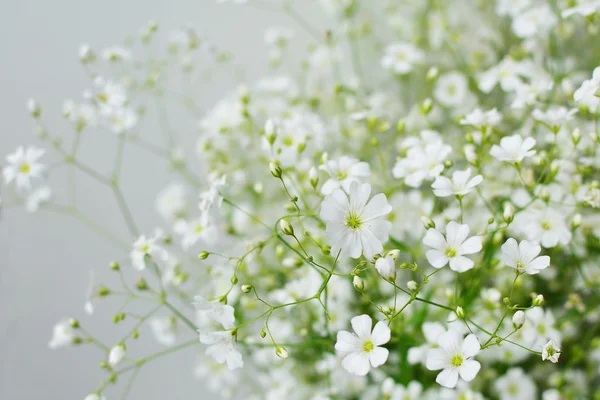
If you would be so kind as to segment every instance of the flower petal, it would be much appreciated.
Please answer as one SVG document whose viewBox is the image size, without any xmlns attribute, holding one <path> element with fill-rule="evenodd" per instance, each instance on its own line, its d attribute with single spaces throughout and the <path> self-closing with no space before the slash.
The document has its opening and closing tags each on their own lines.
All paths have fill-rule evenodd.
<svg viewBox="0 0 600 400">
<path fill-rule="evenodd" d="M 436 382 L 443 386 L 448 388 L 452 388 L 456 387 L 458 380 L 459 373 L 457 368 L 447 368 L 438 374 L 436 378 Z"/>
<path fill-rule="evenodd" d="M 363 340 L 370 338 L 371 334 L 372 324 L 372 318 L 368 315 L 364 314 L 362 315 L 353 317 L 351 320 L 351 324 L 354 331 L 359 338 Z"/>
<path fill-rule="evenodd" d="M 479 362 L 474 360 L 465 360 L 461 366 L 458 370 L 460 377 L 464 380 L 468 382 L 472 381 L 480 370 L 481 366 Z"/>
<path fill-rule="evenodd" d="M 381 347 L 377 347 L 373 349 L 373 350 L 369 355 L 369 359 L 372 367 L 376 368 L 377 367 L 384 364 L 386 362 L 389 355 L 389 350 L 385 348 Z"/>
<path fill-rule="evenodd" d="M 462 344 L 462 353 L 465 358 L 473 357 L 479 352 L 480 348 L 480 344 L 477 338 L 474 334 L 469 334 L 464 340 Z"/>
<path fill-rule="evenodd" d="M 391 335 L 391 331 L 388 325 L 384 321 L 379 321 L 375 326 L 371 334 L 371 338 L 373 342 L 376 346 L 379 346 L 386 343 L 390 341 Z"/>
</svg>

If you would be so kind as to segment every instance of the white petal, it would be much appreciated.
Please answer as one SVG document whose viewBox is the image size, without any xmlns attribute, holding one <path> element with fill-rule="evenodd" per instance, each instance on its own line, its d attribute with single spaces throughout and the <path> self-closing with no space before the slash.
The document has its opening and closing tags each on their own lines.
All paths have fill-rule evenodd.
<svg viewBox="0 0 600 400">
<path fill-rule="evenodd" d="M 524 240 L 519 243 L 520 258 L 524 263 L 528 263 L 536 257 L 541 251 L 541 247 L 538 245 L 530 242 L 526 240 Z"/>
<path fill-rule="evenodd" d="M 540 256 L 530 262 L 527 269 L 541 270 L 546 268 L 549 266 L 550 262 L 550 257 L 548 256 Z"/>
<path fill-rule="evenodd" d="M 373 367 L 375 368 L 379 366 L 384 364 L 386 362 L 389 355 L 389 350 L 385 348 L 381 347 L 377 347 L 373 349 L 373 350 L 369 355 L 369 359 L 372 366 Z"/>
<path fill-rule="evenodd" d="M 356 352 L 348 355 L 342 360 L 342 367 L 352 374 L 362 376 L 366 375 L 370 371 L 369 354 L 362 352 Z"/>
<path fill-rule="evenodd" d="M 339 331 L 337 335 L 337 340 L 335 345 L 335 349 L 340 352 L 354 352 L 362 350 L 361 346 L 361 342 L 359 338 L 355 335 L 347 331 Z"/>
<path fill-rule="evenodd" d="M 363 340 L 370 338 L 371 334 L 372 324 L 372 320 L 370 316 L 365 314 L 353 317 L 351 320 L 351 324 L 354 331 L 359 338 Z"/>
<path fill-rule="evenodd" d="M 389 214 L 392 210 L 392 208 L 389 204 L 386 197 L 384 193 L 379 193 L 372 198 L 364 208 L 361 218 L 364 221 L 366 221 Z"/>
<path fill-rule="evenodd" d="M 468 225 L 464 224 L 460 224 L 454 221 L 452 221 L 447 224 L 446 229 L 446 242 L 454 247 L 458 247 L 464 242 L 468 235 L 469 229 Z"/>
<path fill-rule="evenodd" d="M 431 249 L 433 250 L 428 250 L 426 253 L 426 257 L 428 261 L 434 268 L 439 268 L 437 269 L 444 267 L 448 262 L 449 258 L 441 251 Z"/>
<path fill-rule="evenodd" d="M 423 244 L 436 249 L 440 250 L 444 248 L 446 244 L 446 240 L 442 234 L 434 228 L 429 228 L 423 240 Z"/>
<path fill-rule="evenodd" d="M 436 378 L 436 382 L 445 387 L 450 388 L 454 388 L 458 381 L 458 377 L 459 373 L 457 368 L 447 368 L 440 372 Z"/>
<path fill-rule="evenodd" d="M 448 366 L 449 362 L 447 354 L 445 351 L 439 348 L 434 348 L 426 351 L 426 365 L 427 369 L 432 370 L 437 370 L 445 368 Z"/>
<path fill-rule="evenodd" d="M 473 268 L 474 264 L 474 262 L 470 259 L 466 257 L 462 256 L 458 256 L 458 257 L 451 258 L 449 262 L 450 267 L 453 271 L 460 272 L 464 272 Z"/>
<path fill-rule="evenodd" d="M 459 354 L 461 350 L 460 337 L 459 333 L 453 330 L 449 330 L 442 333 L 437 336 L 437 342 L 439 347 L 451 353 Z"/>
<path fill-rule="evenodd" d="M 482 248 L 482 244 L 481 237 L 477 236 L 473 236 L 468 239 L 462 243 L 462 244 L 459 248 L 459 253 L 462 254 L 473 254 L 479 252 Z"/>
<path fill-rule="evenodd" d="M 480 344 L 477 338 L 474 334 L 469 334 L 464 340 L 462 346 L 462 353 L 465 358 L 473 357 L 479 352 L 480 348 Z"/>
<path fill-rule="evenodd" d="M 474 360 L 465 360 L 459 369 L 460 377 L 464 380 L 468 382 L 472 381 L 480 370 L 481 366 L 479 362 Z"/>
<path fill-rule="evenodd" d="M 441 333 L 445 331 L 444 327 L 441 323 L 437 322 L 424 322 L 422 328 L 425 337 L 428 343 L 435 344 L 437 343 L 437 336 Z"/>
<path fill-rule="evenodd" d="M 350 206 L 351 210 L 356 211 L 361 211 L 365 206 L 369 197 L 371 192 L 371 188 L 370 184 L 366 183 L 362 184 L 357 182 L 352 182 L 350 188 Z"/>
<path fill-rule="evenodd" d="M 391 335 L 391 331 L 387 324 L 383 321 L 379 321 L 375 326 L 372 332 L 371 337 L 373 343 L 377 346 L 379 346 L 386 343 L 390 341 Z"/>
</svg>

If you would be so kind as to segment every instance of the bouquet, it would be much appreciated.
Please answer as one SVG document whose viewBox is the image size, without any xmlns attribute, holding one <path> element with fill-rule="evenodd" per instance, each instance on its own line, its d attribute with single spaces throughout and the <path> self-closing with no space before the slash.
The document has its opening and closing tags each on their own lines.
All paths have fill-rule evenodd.
<svg viewBox="0 0 600 400">
<path fill-rule="evenodd" d="M 84 399 L 126 398 L 140 369 L 175 352 L 194 352 L 198 365 L 189 367 L 218 397 L 244 399 L 520 399 L 600 399 L 600 142 L 598 128 L 600 116 L 600 2 L 595 0 L 428 0 L 409 2 L 386 0 L 320 0 L 322 27 L 290 0 L 238 0 L 222 7 L 255 7 L 285 14 L 293 27 L 267 27 L 268 71 L 262 79 L 244 81 L 207 111 L 197 105 L 208 73 L 244 64 L 188 26 L 163 36 L 153 21 L 126 42 L 100 51 L 82 45 L 78 58 L 91 79 L 82 97 L 63 103 L 64 127 L 57 129 L 44 124 L 45 107 L 31 99 L 27 104 L 40 144 L 16 148 L 3 165 L 3 205 L 32 212 L 57 212 L 81 221 L 120 249 L 120 260 L 95 258 L 114 272 L 114 279 L 92 283 L 82 313 L 119 303 L 112 321 L 124 334 L 118 342 L 107 342 L 85 326 L 90 316 L 79 315 L 59 321 L 53 330 L 49 347 L 93 346 L 106 376 Z M 144 151 L 169 170 L 173 181 L 152 200 L 164 223 L 142 232 L 127 193 L 136 188 L 122 182 L 123 161 L 129 147 Z M 129 237 L 118 237 L 109 227 L 81 210 L 73 191 L 54 194 L 46 178 L 65 173 L 72 189 L 80 177 L 105 185 L 128 229 Z M 114 150 L 103 168 L 92 167 L 79 151 L 100 135 L 114 137 Z M 139 335 L 153 335 L 157 352 L 138 357 L 135 350 Z M 159 144 L 144 136 L 149 126 L 159 129 L 165 137 Z M 127 381 L 124 394 L 116 393 L 114 383 Z M 310 37 L 308 45 L 299 44 L 299 37 Z M 193 137 L 195 149 L 185 145 Z"/>
</svg>

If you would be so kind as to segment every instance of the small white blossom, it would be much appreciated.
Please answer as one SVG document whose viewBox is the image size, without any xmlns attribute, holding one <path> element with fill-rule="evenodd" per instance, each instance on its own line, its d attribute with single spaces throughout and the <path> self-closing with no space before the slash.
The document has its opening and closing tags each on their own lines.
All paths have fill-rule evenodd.
<svg viewBox="0 0 600 400">
<path fill-rule="evenodd" d="M 477 108 L 468 114 L 462 119 L 460 121 L 460 125 L 467 125 L 472 126 L 477 128 L 488 127 L 492 127 L 496 126 L 500 123 L 501 119 L 501 115 L 495 108 L 487 111 L 483 111 Z"/>
<path fill-rule="evenodd" d="M 111 349 L 108 356 L 108 363 L 113 367 L 114 367 L 121 363 L 125 356 L 126 352 L 125 348 L 123 344 L 118 344 Z"/>
<path fill-rule="evenodd" d="M 559 359 L 561 352 L 561 351 L 553 340 L 551 338 L 546 344 L 543 348 L 542 355 L 542 360 L 548 360 L 552 362 L 553 363 L 557 363 Z"/>
<path fill-rule="evenodd" d="M 218 302 L 211 302 L 199 295 L 194 297 L 193 304 L 197 310 L 212 320 L 222 325 L 226 329 L 232 329 L 235 325 L 234 309 L 232 306 Z"/>
<path fill-rule="evenodd" d="M 501 257 L 502 262 L 508 266 L 515 269 L 520 272 L 524 272 L 530 275 L 538 274 L 543 269 L 548 268 L 550 261 L 550 256 L 538 256 L 541 250 L 541 247 L 526 240 L 524 240 L 517 244 L 516 240 L 510 237 L 501 247 L 502 254 Z"/>
<path fill-rule="evenodd" d="M 212 357 L 217 363 L 222 364 L 226 363 L 229 370 L 234 370 L 243 367 L 243 361 L 242 356 L 236 346 L 235 339 L 230 330 L 222 331 L 200 332 L 199 338 L 201 343 L 207 345 L 206 354 Z"/>
<path fill-rule="evenodd" d="M 343 331 L 338 332 L 335 348 L 343 357 L 342 364 L 343 368 L 355 375 L 365 375 L 370 371 L 371 367 L 376 368 L 384 364 L 388 358 L 389 352 L 386 348 L 380 347 L 390 341 L 391 333 L 390 329 L 385 322 L 379 321 L 372 329 L 372 319 L 367 315 L 361 315 L 352 318 L 351 323 L 354 333 Z"/>
<path fill-rule="evenodd" d="M 52 196 L 52 190 L 47 186 L 43 186 L 32 191 L 27 197 L 25 204 L 25 208 L 28 212 L 33 213 L 37 211 L 41 205 L 49 202 Z"/>
<path fill-rule="evenodd" d="M 73 329 L 69 324 L 68 320 L 63 320 L 55 325 L 53 329 L 53 335 L 51 340 L 48 345 L 50 349 L 55 349 L 69 346 L 73 344 L 75 338 L 75 334 Z"/>
<path fill-rule="evenodd" d="M 390 280 L 394 280 L 396 274 L 395 265 L 395 261 L 393 257 L 389 255 L 378 258 L 375 264 L 375 267 L 381 276 L 386 279 Z"/>
<path fill-rule="evenodd" d="M 423 240 L 424 244 L 432 248 L 426 252 L 427 261 L 435 268 L 441 268 L 449 263 L 451 270 L 458 272 L 464 272 L 474 267 L 474 261 L 464 256 L 477 253 L 482 249 L 482 242 L 480 236 L 474 236 L 467 239 L 470 230 L 468 225 L 452 221 L 447 224 L 445 236 L 434 228 L 430 228 L 427 232 Z"/>
<path fill-rule="evenodd" d="M 481 368 L 481 364 L 472 358 L 480 351 L 480 345 L 478 340 L 475 335 L 471 334 L 462 340 L 459 333 L 453 330 L 449 330 L 438 335 L 437 340 L 438 348 L 428 350 L 427 355 L 426 367 L 430 370 L 443 370 L 436 376 L 436 382 L 445 387 L 452 388 L 456 387 L 458 382 L 459 376 L 465 381 L 469 382 L 473 380 Z"/>
<path fill-rule="evenodd" d="M 349 195 L 340 189 L 335 189 L 322 201 L 320 217 L 327 223 L 326 231 L 331 243 L 331 253 L 336 254 L 341 250 L 350 257 L 359 258 L 363 253 L 366 258 L 370 259 L 383 250 L 382 244 L 388 240 L 388 233 L 391 228 L 391 223 L 383 218 L 393 210 L 388 203 L 385 195 L 381 193 L 376 195 L 370 200 L 371 187 L 368 183 L 362 184 L 353 181 L 350 186 Z"/>
<path fill-rule="evenodd" d="M 101 394 L 95 393 L 91 393 L 84 398 L 84 400 L 107 400 L 107 398 Z"/>
<path fill-rule="evenodd" d="M 362 183 L 365 179 L 369 177 L 371 173 L 370 168 L 368 163 L 360 161 L 351 157 L 343 156 L 337 161 L 333 160 L 328 160 L 318 168 L 325 171 L 331 176 L 323 185 L 321 188 L 321 193 L 325 195 L 330 194 L 333 190 L 341 187 L 344 191 L 348 193 L 350 189 L 350 183 L 355 182 Z"/>
<path fill-rule="evenodd" d="M 400 75 L 406 74 L 412 71 L 415 65 L 421 64 L 424 60 L 425 56 L 421 49 L 409 43 L 395 43 L 387 46 L 385 50 L 385 54 L 381 60 L 381 64 L 384 69 L 389 70 Z"/>
<path fill-rule="evenodd" d="M 471 173 L 470 168 L 463 171 L 455 171 L 452 176 L 452 179 L 442 176 L 438 176 L 432 185 L 433 190 L 435 195 L 439 197 L 458 196 L 463 196 L 467 194 L 483 181 L 482 175 L 477 175 L 470 179 Z"/>
<path fill-rule="evenodd" d="M 520 135 L 516 134 L 512 136 L 503 137 L 500 142 L 500 146 L 496 145 L 492 146 L 490 153 L 493 157 L 500 161 L 503 161 L 515 163 L 521 162 L 525 158 L 533 156 L 537 151 L 532 150 L 536 143 L 535 138 L 529 137 L 523 139 Z"/>
<path fill-rule="evenodd" d="M 524 372 L 521 368 L 510 368 L 506 374 L 496 379 L 494 386 L 499 396 L 500 400 L 513 400 L 536 399 L 537 391 L 536 387 L 532 379 L 527 375 Z"/>
<path fill-rule="evenodd" d="M 130 255 L 133 267 L 139 271 L 146 269 L 146 256 L 149 256 L 159 261 L 168 261 L 168 255 L 167 251 L 157 244 L 155 243 L 162 238 L 162 234 L 158 232 L 152 237 L 148 238 L 144 235 L 140 236 L 133 245 L 133 249 Z"/>
<path fill-rule="evenodd" d="M 10 184 L 14 181 L 19 191 L 27 191 L 31 190 L 31 180 L 34 178 L 41 179 L 45 170 L 45 166 L 37 162 L 45 152 L 45 150 L 32 147 L 25 148 L 20 146 L 14 153 L 8 155 L 6 158 L 8 165 L 4 166 L 2 170 L 4 178 L 6 184 Z"/>
<path fill-rule="evenodd" d="M 171 346 L 175 344 L 176 340 L 176 325 L 174 317 L 155 317 L 150 320 L 150 325 L 155 338 L 160 344 L 167 346 Z"/>
</svg>

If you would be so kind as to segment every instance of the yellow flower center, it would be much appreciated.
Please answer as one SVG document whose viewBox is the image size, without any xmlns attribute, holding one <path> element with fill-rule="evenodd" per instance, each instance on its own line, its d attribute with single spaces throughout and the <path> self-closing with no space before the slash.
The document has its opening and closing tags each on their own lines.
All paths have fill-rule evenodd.
<svg viewBox="0 0 600 400">
<path fill-rule="evenodd" d="M 537 327 L 537 331 L 541 334 L 545 334 L 547 330 L 545 325 L 541 324 L 540 323 Z"/>
<path fill-rule="evenodd" d="M 367 353 L 369 353 L 373 351 L 375 347 L 374 343 L 370 340 L 368 340 L 363 343 L 363 351 Z"/>
<path fill-rule="evenodd" d="M 27 174 L 31 171 L 31 167 L 28 163 L 21 165 L 20 170 L 21 173 L 23 174 Z"/>
<path fill-rule="evenodd" d="M 99 100 L 104 103 L 106 103 L 108 100 L 108 95 L 106 93 L 102 92 L 103 93 L 98 93 L 97 96 L 98 100 Z"/>
<path fill-rule="evenodd" d="M 141 250 L 143 253 L 147 253 L 148 252 L 150 248 L 148 244 L 144 245 L 141 249 Z"/>
<path fill-rule="evenodd" d="M 336 179 L 339 180 L 343 180 L 347 178 L 348 177 L 348 173 L 345 171 L 339 171 L 336 175 Z"/>
<path fill-rule="evenodd" d="M 204 229 L 202 225 L 196 225 L 195 230 L 194 228 L 194 232 L 197 234 L 200 234 Z"/>
<path fill-rule="evenodd" d="M 542 228 L 547 231 L 553 228 L 552 227 L 552 226 L 550 222 L 546 221 L 545 223 L 544 221 L 541 225 Z"/>
<path fill-rule="evenodd" d="M 451 362 L 450 360 L 452 366 L 457 368 L 461 366 L 464 360 L 462 356 L 460 355 L 455 355 L 451 358 Z"/>
<path fill-rule="evenodd" d="M 456 256 L 457 254 L 457 252 L 455 248 L 447 248 L 445 251 L 446 256 L 450 258 L 452 258 Z"/>
<path fill-rule="evenodd" d="M 350 228 L 354 230 L 356 230 L 360 228 L 362 224 L 362 222 L 359 215 L 352 213 L 350 213 L 346 218 L 346 225 Z"/>
</svg>

